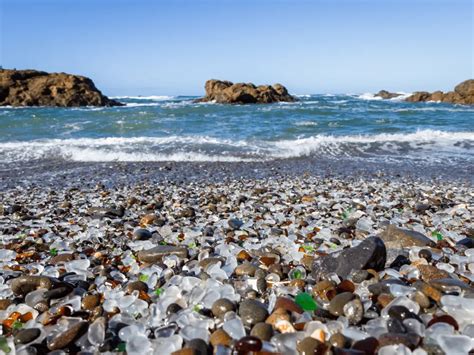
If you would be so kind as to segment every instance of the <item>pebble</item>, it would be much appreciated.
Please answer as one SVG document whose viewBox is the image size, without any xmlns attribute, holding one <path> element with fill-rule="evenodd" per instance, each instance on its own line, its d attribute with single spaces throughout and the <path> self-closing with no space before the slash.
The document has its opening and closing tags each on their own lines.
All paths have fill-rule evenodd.
<svg viewBox="0 0 474 355">
<path fill-rule="evenodd" d="M 246 336 L 241 338 L 241 339 L 237 341 L 234 347 L 236 351 L 240 353 L 259 352 L 262 348 L 262 341 L 258 338 L 254 336 Z"/>
<path fill-rule="evenodd" d="M 52 280 L 45 276 L 20 276 L 12 281 L 10 285 L 11 289 L 15 294 L 20 296 L 24 296 L 30 292 L 35 290 L 39 288 L 47 289 L 48 290 L 52 288 L 54 284 Z"/>
<path fill-rule="evenodd" d="M 384 268 L 386 260 L 386 251 L 384 243 L 379 237 L 369 237 L 361 242 L 358 246 L 347 249 L 345 249 L 336 256 L 328 255 L 315 261 L 312 272 L 315 278 L 319 278 L 324 275 L 335 273 L 342 278 L 347 278 L 353 270 L 368 269 L 381 270 Z M 348 260 L 352 261 L 349 263 L 346 261 Z"/>
<path fill-rule="evenodd" d="M 211 310 L 215 317 L 221 318 L 228 312 L 235 311 L 236 309 L 235 303 L 226 298 L 222 298 L 217 300 L 212 304 L 212 306 Z"/>
<path fill-rule="evenodd" d="M 83 309 L 91 311 L 92 310 L 100 304 L 100 296 L 96 294 L 89 294 L 91 295 L 86 295 L 82 300 L 81 305 Z"/>
<path fill-rule="evenodd" d="M 335 316 L 340 316 L 344 314 L 344 306 L 355 298 L 355 295 L 349 292 L 345 292 L 337 295 L 332 299 L 329 305 L 328 309 L 331 314 Z"/>
<path fill-rule="evenodd" d="M 178 256 L 180 258 L 186 258 L 188 254 L 187 249 L 183 247 L 170 245 L 160 245 L 153 248 L 147 250 L 143 250 L 138 253 L 138 259 L 142 262 L 151 263 L 155 263 L 161 261 L 165 256 L 174 255 Z"/>
<path fill-rule="evenodd" d="M 322 343 L 318 340 L 311 337 L 305 337 L 305 338 L 298 342 L 296 348 L 300 355 L 311 355 L 315 354 L 320 353 L 320 349 L 322 349 L 324 344 Z"/>
<path fill-rule="evenodd" d="M 147 229 L 141 228 L 137 228 L 133 233 L 132 239 L 135 240 L 147 240 L 151 238 L 152 238 L 152 233 Z M 144 223 L 147 224 L 149 223 Z"/>
<path fill-rule="evenodd" d="M 258 338 L 263 341 L 270 341 L 274 333 L 273 331 L 273 327 L 269 324 L 262 322 L 260 322 L 255 324 L 251 330 L 250 335 L 251 335 Z"/>
<path fill-rule="evenodd" d="M 383 241 L 388 249 L 401 249 L 416 246 L 424 247 L 427 246 L 435 247 L 435 244 L 432 240 L 421 233 L 411 230 L 399 228 L 394 225 L 390 224 L 379 236 Z"/>
<path fill-rule="evenodd" d="M 79 321 L 79 322 L 71 326 L 66 330 L 56 335 L 47 341 L 47 345 L 48 349 L 52 351 L 62 349 L 66 347 L 78 338 L 87 331 L 89 324 L 84 321 Z"/>
<path fill-rule="evenodd" d="M 218 345 L 222 345 L 228 347 L 230 347 L 232 343 L 232 338 L 222 329 L 217 329 L 217 330 L 213 332 L 210 336 L 209 340 L 213 347 L 217 347 Z"/>
<path fill-rule="evenodd" d="M 128 294 L 130 294 L 134 291 L 148 292 L 149 288 L 147 284 L 139 280 L 135 281 L 133 281 L 127 284 L 126 290 Z"/>
<path fill-rule="evenodd" d="M 260 302 L 255 300 L 248 299 L 243 301 L 239 305 L 239 314 L 243 321 L 244 325 L 249 326 L 255 325 L 257 323 L 265 321 L 268 317 L 268 313 L 267 309 L 264 304 Z"/>
<path fill-rule="evenodd" d="M 18 331 L 18 333 L 14 336 L 14 340 L 15 344 L 27 344 L 31 342 L 40 336 L 41 332 L 41 330 L 37 328 L 25 328 L 27 329 L 22 329 Z"/>
</svg>

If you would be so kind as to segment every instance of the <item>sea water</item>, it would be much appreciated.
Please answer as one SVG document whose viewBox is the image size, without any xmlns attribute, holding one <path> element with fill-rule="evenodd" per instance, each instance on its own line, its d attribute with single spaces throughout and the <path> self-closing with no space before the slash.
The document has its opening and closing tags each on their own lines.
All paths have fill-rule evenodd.
<svg viewBox="0 0 474 355">
<path fill-rule="evenodd" d="M 299 102 L 249 105 L 228 105 L 194 102 L 195 97 L 183 96 L 126 96 L 114 98 L 126 104 L 122 107 L 51 108 L 47 107 L 24 108 L 0 107 L 0 164 L 39 162 L 46 160 L 89 162 L 126 161 L 263 161 L 298 157 L 327 158 L 349 157 L 355 159 L 388 162 L 392 161 L 415 160 L 438 163 L 443 161 L 470 166 L 474 163 L 474 107 L 433 102 L 423 103 L 407 103 L 400 99 L 380 100 L 369 94 L 357 95 L 299 95 Z"/>
</svg>

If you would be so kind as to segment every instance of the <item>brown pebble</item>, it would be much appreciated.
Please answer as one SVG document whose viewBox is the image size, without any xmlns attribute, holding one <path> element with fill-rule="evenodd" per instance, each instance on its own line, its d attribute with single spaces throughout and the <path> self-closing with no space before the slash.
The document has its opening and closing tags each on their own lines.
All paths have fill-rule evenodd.
<svg viewBox="0 0 474 355">
<path fill-rule="evenodd" d="M 456 331 L 459 330 L 459 326 L 456 320 L 451 316 L 446 314 L 447 315 L 436 316 L 428 322 L 427 328 L 434 324 L 442 322 L 442 323 L 446 323 L 452 325 Z"/>
<path fill-rule="evenodd" d="M 148 292 L 148 288 L 149 289 L 147 284 L 141 281 L 137 280 L 138 281 L 133 281 L 127 284 L 126 290 L 128 294 L 130 294 L 134 291 L 139 291 Z"/>
<path fill-rule="evenodd" d="M 89 325 L 88 322 L 80 321 L 70 327 L 66 330 L 58 334 L 52 338 L 47 341 L 47 346 L 49 350 L 57 350 L 65 348 L 67 346 L 81 336 L 87 331 Z"/>
<path fill-rule="evenodd" d="M 299 354 L 304 355 L 324 354 L 323 353 L 325 352 L 322 352 L 325 347 L 323 343 L 314 338 L 310 337 L 306 337 L 297 343 L 296 348 Z"/>
<path fill-rule="evenodd" d="M 343 334 L 339 333 L 334 333 L 329 339 L 329 344 L 335 347 L 342 348 L 346 347 L 347 343 L 348 345 L 348 340 Z"/>
<path fill-rule="evenodd" d="M 255 324 L 250 333 L 250 335 L 254 336 L 262 340 L 263 341 L 270 341 L 270 340 L 273 335 L 274 334 L 272 325 L 262 322 Z"/>
<path fill-rule="evenodd" d="M 235 311 L 236 307 L 235 303 L 226 298 L 222 298 L 217 300 L 212 304 L 211 310 L 215 317 L 223 317 L 227 312 L 231 311 Z"/>
<path fill-rule="evenodd" d="M 329 305 L 328 309 L 331 314 L 335 316 L 338 316 L 343 315 L 344 312 L 343 309 L 346 304 L 355 298 L 355 295 L 349 292 L 343 292 L 345 293 L 338 294 L 332 299 Z"/>
<path fill-rule="evenodd" d="M 222 329 L 217 329 L 217 330 L 213 332 L 210 336 L 209 340 L 213 347 L 217 347 L 219 345 L 223 345 L 228 347 L 232 344 L 232 339 L 226 331 Z"/>
<path fill-rule="evenodd" d="M 250 276 L 254 276 L 257 269 L 258 268 L 254 265 L 250 263 L 245 263 L 237 266 L 234 270 L 235 274 L 238 276 L 243 276 L 247 275 Z"/>
<path fill-rule="evenodd" d="M 237 342 L 234 347 L 239 353 L 243 353 L 246 354 L 250 352 L 257 352 L 261 350 L 263 345 L 261 340 L 259 338 L 252 336 L 246 336 L 237 341 Z"/>
<path fill-rule="evenodd" d="M 395 297 L 390 294 L 382 293 L 377 297 L 377 301 L 382 307 L 383 308 L 387 306 L 394 298 Z"/>
<path fill-rule="evenodd" d="M 313 291 L 313 296 L 322 300 L 329 301 L 335 296 L 337 292 L 336 289 L 335 284 L 331 281 L 327 280 L 323 280 L 319 282 L 313 287 L 312 293 Z"/>
<path fill-rule="evenodd" d="M 64 253 L 52 257 L 49 261 L 50 264 L 55 265 L 59 263 L 63 263 L 71 261 L 74 259 L 74 255 L 71 253 Z"/>
<path fill-rule="evenodd" d="M 412 350 L 416 348 L 419 344 L 422 338 L 416 334 L 412 333 L 386 333 L 379 336 L 378 339 L 379 343 L 379 347 L 381 347 L 389 345 L 393 345 L 402 344 L 406 346 Z"/>
<path fill-rule="evenodd" d="M 278 297 L 275 303 L 274 308 L 275 309 L 282 308 L 286 310 L 291 312 L 295 312 L 300 314 L 303 313 L 303 309 L 291 299 L 287 297 Z"/>
<path fill-rule="evenodd" d="M 290 321 L 290 316 L 286 310 L 282 308 L 279 308 L 274 310 L 270 316 L 265 320 L 265 323 L 270 324 L 274 329 L 277 322 L 282 320 L 286 321 Z"/>
<path fill-rule="evenodd" d="M 12 303 L 12 301 L 8 299 L 0 299 L 0 310 L 6 310 Z"/>
<path fill-rule="evenodd" d="M 443 270 L 441 270 L 434 266 L 430 265 L 418 265 L 417 267 L 420 272 L 422 280 L 428 282 L 432 280 L 439 279 L 448 278 L 450 274 Z"/>
<path fill-rule="evenodd" d="M 89 294 L 91 295 L 86 295 L 82 300 L 82 308 L 86 310 L 92 310 L 99 305 L 100 301 L 100 296 L 96 294 Z"/>
<path fill-rule="evenodd" d="M 423 293 L 417 290 L 413 296 L 413 300 L 420 305 L 420 307 L 424 309 L 429 308 L 431 303 L 428 297 Z"/>
<path fill-rule="evenodd" d="M 362 340 L 357 341 L 353 344 L 352 349 L 359 350 L 363 351 L 366 355 L 375 355 L 377 351 L 379 344 L 378 340 L 373 337 L 369 337 Z"/>
</svg>

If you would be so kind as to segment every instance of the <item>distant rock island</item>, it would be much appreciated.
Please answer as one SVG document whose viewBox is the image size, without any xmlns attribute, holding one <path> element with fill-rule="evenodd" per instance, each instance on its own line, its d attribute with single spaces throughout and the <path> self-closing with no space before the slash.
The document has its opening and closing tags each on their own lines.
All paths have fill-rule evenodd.
<svg viewBox="0 0 474 355">
<path fill-rule="evenodd" d="M 273 103 L 278 102 L 293 102 L 298 100 L 289 94 L 286 88 L 282 84 L 266 85 L 261 85 L 257 86 L 251 83 L 234 83 L 227 81 L 216 80 L 212 79 L 207 81 L 205 84 L 206 96 L 195 101 L 200 102 L 207 102 L 214 101 L 218 103 L 237 104 Z"/>
<path fill-rule="evenodd" d="M 415 92 L 404 100 L 410 102 L 425 102 L 430 101 L 450 103 L 459 104 L 466 104 L 470 105 L 474 104 L 474 79 L 470 79 L 465 81 L 464 81 L 456 86 L 453 91 L 451 91 L 444 93 L 441 91 L 436 91 L 431 93 L 424 91 Z M 380 97 L 384 99 L 389 99 L 401 96 L 401 94 L 396 93 L 392 93 L 385 90 L 382 90 L 373 96 Z"/>
<path fill-rule="evenodd" d="M 0 106 L 46 106 L 67 107 L 90 106 L 123 106 L 120 102 L 110 99 L 102 94 L 95 86 L 92 80 L 87 77 L 62 73 L 50 73 L 34 70 L 18 70 L 0 69 Z"/>
</svg>

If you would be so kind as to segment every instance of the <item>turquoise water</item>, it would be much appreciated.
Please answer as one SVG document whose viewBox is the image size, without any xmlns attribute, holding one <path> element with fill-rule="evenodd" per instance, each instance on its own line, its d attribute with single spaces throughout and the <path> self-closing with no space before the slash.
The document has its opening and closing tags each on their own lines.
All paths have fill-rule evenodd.
<svg viewBox="0 0 474 355">
<path fill-rule="evenodd" d="M 300 95 L 300 102 L 263 105 L 222 105 L 210 103 L 193 103 L 193 97 L 171 97 L 161 96 L 139 97 L 118 97 L 128 106 L 107 108 L 0 108 L 0 162 L 8 163 L 54 159 L 82 161 L 239 161 L 305 157 L 330 157 L 349 156 L 358 159 L 378 159 L 385 160 L 422 159 L 428 161 L 458 160 L 468 164 L 474 161 L 474 107 L 436 103 L 407 103 L 395 100 L 375 100 L 371 95 Z"/>
</svg>

